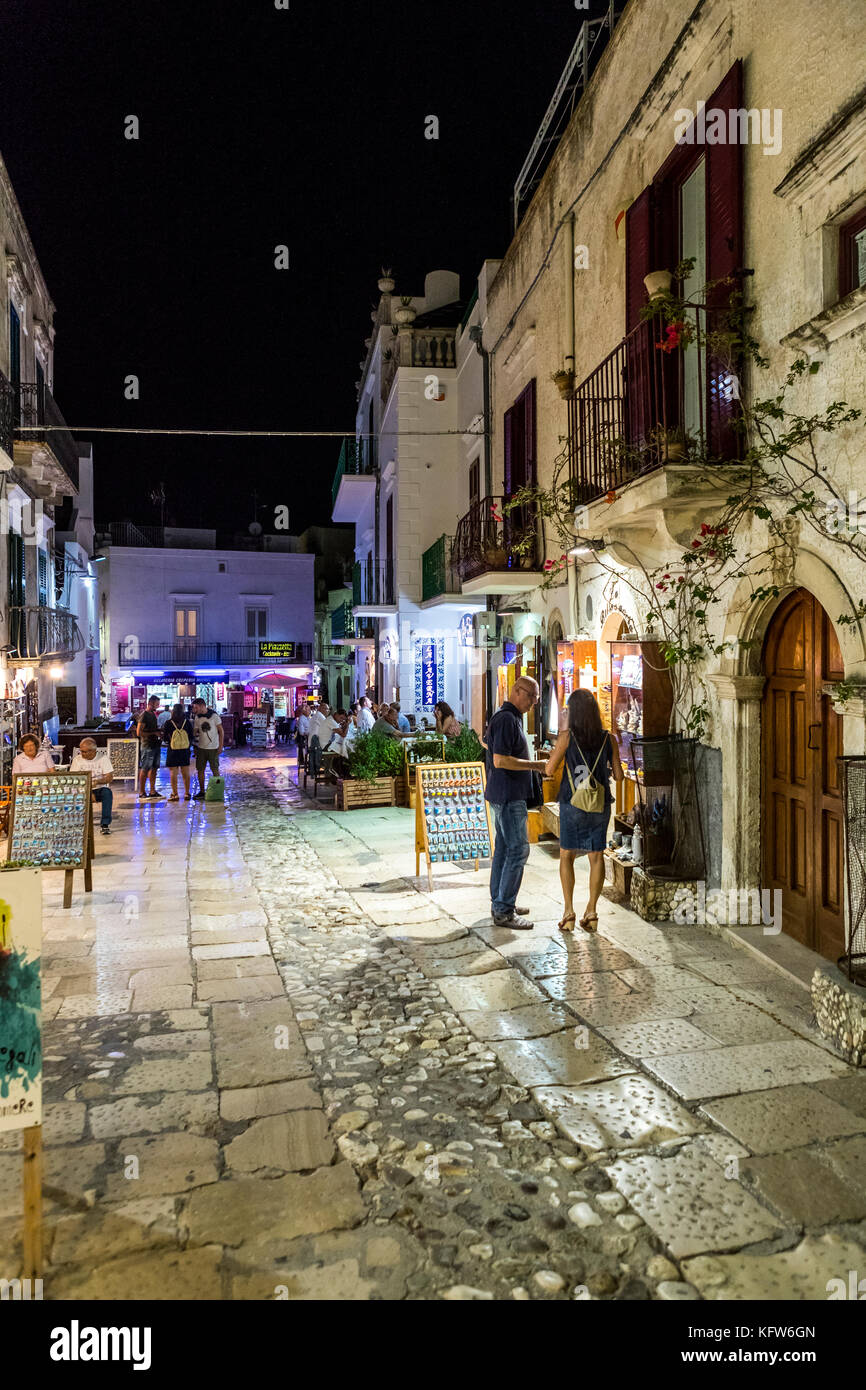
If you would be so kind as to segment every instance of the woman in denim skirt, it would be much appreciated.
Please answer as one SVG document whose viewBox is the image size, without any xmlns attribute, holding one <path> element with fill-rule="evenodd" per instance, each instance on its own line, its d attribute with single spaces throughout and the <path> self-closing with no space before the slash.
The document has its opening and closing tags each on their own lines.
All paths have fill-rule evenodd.
<svg viewBox="0 0 866 1390">
<path fill-rule="evenodd" d="M 560 814 L 560 875 L 564 900 L 564 915 L 559 924 L 560 931 L 573 931 L 576 918 L 573 906 L 575 882 L 574 860 L 576 855 L 587 853 L 589 857 L 589 901 L 580 922 L 581 928 L 591 932 L 597 930 L 598 919 L 596 907 L 604 882 L 603 852 L 606 846 L 612 796 L 610 789 L 611 775 L 618 782 L 624 779 L 617 747 L 613 735 L 604 730 L 597 701 L 589 690 L 579 689 L 572 693 L 567 702 L 567 726 L 559 735 L 546 768 L 546 777 L 552 777 L 565 760 L 559 796 Z M 601 812 L 586 812 L 571 806 L 572 790 L 591 773 L 605 788 L 605 806 Z"/>
</svg>

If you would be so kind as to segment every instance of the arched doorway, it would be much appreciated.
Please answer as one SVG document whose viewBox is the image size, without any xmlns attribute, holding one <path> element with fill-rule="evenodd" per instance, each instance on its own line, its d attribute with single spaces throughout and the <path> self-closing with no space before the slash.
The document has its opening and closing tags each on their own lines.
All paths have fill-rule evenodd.
<svg viewBox="0 0 866 1390">
<path fill-rule="evenodd" d="M 763 670 L 767 677 L 762 706 L 762 843 L 764 886 L 782 891 L 782 927 L 789 935 L 827 958 L 836 958 L 844 948 L 844 876 L 842 820 L 836 758 L 842 751 L 842 721 L 823 692 L 823 683 L 842 679 L 844 672 L 839 644 L 828 614 L 808 590 L 800 588 L 781 602 L 769 625 L 764 643 Z"/>
</svg>

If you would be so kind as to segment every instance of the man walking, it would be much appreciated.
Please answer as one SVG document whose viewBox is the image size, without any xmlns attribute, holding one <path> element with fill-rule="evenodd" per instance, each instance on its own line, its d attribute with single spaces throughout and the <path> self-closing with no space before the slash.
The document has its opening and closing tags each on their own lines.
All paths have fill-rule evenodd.
<svg viewBox="0 0 866 1390">
<path fill-rule="evenodd" d="M 511 688 L 509 698 L 491 718 L 487 733 L 487 769 L 486 798 L 492 805 L 495 827 L 495 846 L 490 875 L 491 913 L 494 926 L 528 930 L 534 925 L 526 914 L 529 910 L 516 907 L 516 900 L 529 852 L 527 806 L 533 791 L 532 772 L 541 772 L 547 760 L 531 760 L 522 722 L 523 717 L 539 700 L 539 685 L 530 677 L 520 677 Z"/>
<path fill-rule="evenodd" d="M 85 738 L 81 742 L 71 761 L 70 772 L 76 773 L 87 772 L 91 773 L 91 788 L 93 797 L 101 806 L 101 833 L 109 836 L 112 817 L 113 795 L 110 784 L 113 778 L 113 768 L 106 749 L 99 749 L 92 738 Z"/>
<path fill-rule="evenodd" d="M 199 696 L 192 702 L 196 771 L 199 783 L 199 790 L 192 799 L 205 799 L 205 771 L 209 764 L 212 776 L 219 776 L 219 758 L 224 745 L 224 731 L 220 719 L 215 710 L 207 706 L 206 701 Z"/>
<path fill-rule="evenodd" d="M 139 799 L 159 798 L 163 795 L 156 790 L 156 778 L 161 756 L 161 740 L 157 712 L 160 702 L 159 697 L 151 695 L 137 722 L 137 733 L 140 745 L 139 762 Z M 146 782 L 149 774 L 151 791 L 146 792 Z"/>
</svg>

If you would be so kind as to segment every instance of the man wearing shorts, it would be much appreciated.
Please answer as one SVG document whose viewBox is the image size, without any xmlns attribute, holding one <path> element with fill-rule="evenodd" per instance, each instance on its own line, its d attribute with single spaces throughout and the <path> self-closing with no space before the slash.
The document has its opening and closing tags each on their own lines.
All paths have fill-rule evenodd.
<svg viewBox="0 0 866 1390">
<path fill-rule="evenodd" d="M 156 790 L 156 774 L 160 765 L 161 751 L 161 740 L 157 713 L 160 703 L 159 696 L 151 696 L 137 723 L 137 732 L 140 747 L 139 758 L 139 799 L 158 798 L 163 795 Z M 150 792 L 145 791 L 148 775 L 150 779 Z"/>
<path fill-rule="evenodd" d="M 212 776 L 219 776 L 219 758 L 224 742 L 224 731 L 219 717 L 213 709 L 208 707 L 204 699 L 198 698 L 192 702 L 196 770 L 199 783 L 199 791 L 195 794 L 194 799 L 205 799 L 205 771 L 209 764 Z"/>
</svg>

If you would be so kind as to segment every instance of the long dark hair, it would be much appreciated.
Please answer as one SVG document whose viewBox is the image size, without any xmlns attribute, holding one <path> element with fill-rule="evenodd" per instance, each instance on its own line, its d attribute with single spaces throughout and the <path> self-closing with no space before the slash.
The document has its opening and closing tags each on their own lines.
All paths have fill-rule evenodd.
<svg viewBox="0 0 866 1390">
<path fill-rule="evenodd" d="M 173 706 L 170 718 L 173 723 L 177 726 L 182 727 L 186 719 L 186 712 L 182 703 L 177 703 Z"/>
<path fill-rule="evenodd" d="M 449 718 L 454 718 L 454 710 L 444 701 L 439 701 L 435 707 L 440 713 L 441 719 L 444 724 Z"/>
<path fill-rule="evenodd" d="M 599 748 L 606 735 L 602 722 L 598 703 L 591 691 L 584 689 L 576 689 L 569 697 L 567 702 L 568 728 L 582 748 Z"/>
</svg>

